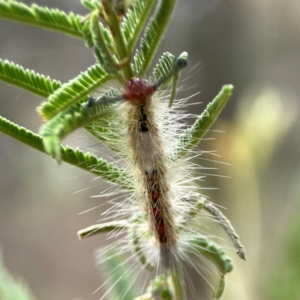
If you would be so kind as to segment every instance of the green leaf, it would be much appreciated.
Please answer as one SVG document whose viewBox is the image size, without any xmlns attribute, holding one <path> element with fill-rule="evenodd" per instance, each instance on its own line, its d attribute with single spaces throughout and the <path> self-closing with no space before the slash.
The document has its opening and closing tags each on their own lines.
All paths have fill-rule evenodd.
<svg viewBox="0 0 300 300">
<path fill-rule="evenodd" d="M 188 128 L 179 138 L 179 144 L 177 148 L 174 152 L 174 154 L 171 159 L 174 161 L 184 156 L 194 147 L 199 143 L 220 114 L 232 94 L 233 86 L 231 85 L 225 85 L 220 92 L 215 98 L 212 102 L 211 101 L 203 112 L 197 119 L 191 128 Z"/>
<path fill-rule="evenodd" d="M 63 161 L 76 166 L 82 169 L 101 177 L 107 181 L 119 186 L 121 188 L 125 190 L 134 190 L 134 178 L 131 177 L 126 170 L 121 169 L 112 163 L 109 163 L 103 159 L 98 158 L 94 155 L 89 153 L 85 153 L 78 149 L 73 149 L 69 147 L 61 147 L 61 156 Z"/>
<path fill-rule="evenodd" d="M 112 115 L 106 115 L 105 119 L 99 119 L 96 121 L 91 123 L 91 124 L 84 126 L 85 130 L 86 130 L 92 135 L 106 146 L 113 151 L 117 152 L 118 154 L 122 154 L 123 150 L 119 145 L 118 143 L 120 139 L 120 135 L 112 131 L 109 127 L 109 122 L 111 121 L 111 117 L 115 114 L 112 113 Z"/>
<path fill-rule="evenodd" d="M 38 109 L 38 110 L 42 117 L 48 120 L 60 112 L 65 110 L 84 99 L 92 92 L 99 88 L 102 85 L 115 77 L 112 75 L 108 75 L 98 64 L 89 68 L 87 71 L 83 72 L 78 76 L 62 86 L 61 88 L 57 90 L 49 97 L 48 102 L 44 102 Z"/>
<path fill-rule="evenodd" d="M 94 46 L 92 35 L 92 33 L 90 29 L 90 20 L 92 13 L 90 13 L 81 20 L 84 24 L 82 30 L 83 34 L 86 36 L 87 41 L 91 43 L 87 45 L 90 47 Z M 81 0 L 82 4 L 95 13 L 99 16 L 103 16 L 103 8 L 99 0 Z M 104 27 L 102 23 L 99 23 L 100 27 L 105 41 L 107 46 L 112 53 L 115 53 L 115 51 L 112 38 L 108 30 Z"/>
<path fill-rule="evenodd" d="M 104 69 L 107 73 L 117 74 L 118 73 L 118 69 L 116 65 L 116 60 L 115 62 L 113 55 L 112 57 L 111 51 L 108 47 L 104 38 L 103 28 L 104 27 L 100 25 L 99 20 L 98 12 L 96 12 L 91 15 L 89 22 L 90 20 L 90 30 L 92 34 L 92 36 L 93 42 L 96 48 L 96 56 L 98 59 L 99 63 Z"/>
<path fill-rule="evenodd" d="M 18 65 L 13 63 L 6 60 L 4 61 L 0 59 L 0 80 L 26 90 L 42 97 L 47 97 L 51 94 L 56 90 L 61 87 L 61 83 L 59 81 L 53 80 L 49 78 L 34 72 L 34 71 L 26 69 Z"/>
<path fill-rule="evenodd" d="M 151 281 L 150 285 L 147 289 L 147 293 L 138 297 L 132 300 L 151 300 L 155 299 L 164 300 L 174 300 L 173 293 L 170 287 L 170 283 L 167 278 L 163 275 L 158 275 Z"/>
<path fill-rule="evenodd" d="M 82 25 L 83 23 L 81 30 L 82 34 L 84 37 L 86 41 L 86 45 L 87 47 L 91 47 L 94 46 L 92 38 L 92 34 L 90 30 L 89 22 L 83 22 Z"/>
<path fill-rule="evenodd" d="M 145 221 L 145 215 L 143 214 L 137 214 L 132 217 L 130 221 L 130 225 L 128 228 L 128 236 L 132 250 L 132 251 L 137 257 L 139 261 L 144 268 L 149 271 L 153 270 L 153 265 L 149 262 L 147 257 L 143 250 L 143 244 L 141 241 L 141 233 L 140 229 L 141 225 L 141 222 Z"/>
<path fill-rule="evenodd" d="M 121 230 L 129 226 L 128 220 L 117 220 L 111 222 L 103 223 L 90 226 L 77 232 L 77 236 L 81 239 L 85 238 L 104 233 L 108 233 L 113 232 L 117 230 Z"/>
<path fill-rule="evenodd" d="M 127 45 L 128 52 L 131 52 L 135 46 L 138 40 L 147 20 L 151 12 L 156 1 L 154 0 L 136 0 L 132 6 L 127 13 L 125 17 L 122 22 L 122 30 L 125 41 Z"/>
<path fill-rule="evenodd" d="M 204 209 L 211 214 L 214 218 L 224 229 L 231 240 L 234 246 L 239 257 L 246 260 L 246 253 L 245 249 L 240 240 L 238 235 L 235 230 L 230 221 L 213 203 L 209 201 L 203 196 L 197 193 L 190 192 L 184 197 L 184 201 L 189 204 L 187 209 L 186 209 L 184 214 L 181 214 L 182 221 L 181 230 L 185 230 L 186 226 L 190 223 L 192 219 L 196 217 L 200 211 Z"/>
<path fill-rule="evenodd" d="M 172 84 L 170 93 L 169 104 L 169 108 L 171 107 L 173 103 L 176 96 L 177 92 L 178 83 L 180 78 L 180 73 L 183 67 L 187 66 L 187 54 L 188 53 L 184 52 L 174 61 L 173 66 L 172 77 Z"/>
<path fill-rule="evenodd" d="M 164 35 L 170 20 L 177 1 L 175 0 L 159 0 L 157 8 L 154 14 L 146 28 L 145 33 L 141 41 L 141 45 L 134 58 L 135 63 L 134 68 L 135 73 L 140 77 L 144 76 L 149 68 L 158 48 L 159 45 Z"/>
<path fill-rule="evenodd" d="M 2 132 L 7 135 L 33 148 L 42 152 L 44 152 L 42 138 L 29 130 L 12 122 L 0 116 L 0 132 Z"/>
<path fill-rule="evenodd" d="M 153 76 L 154 74 L 155 81 L 159 81 L 167 77 L 170 73 L 172 69 L 173 64 L 175 60 L 175 56 L 168 52 L 164 52 L 163 54 L 156 65 L 153 71 Z M 168 80 L 164 85 L 169 83 L 170 80 Z"/>
<path fill-rule="evenodd" d="M 29 290 L 24 283 L 18 282 L 13 279 L 13 278 L 6 269 L 2 261 L 2 255 L 0 255 L 0 299 L 3 300 L 33 300 L 35 299 L 31 292 Z"/>
<path fill-rule="evenodd" d="M 61 147 L 61 155 L 62 161 L 70 164 L 101 177 L 110 182 L 117 185 L 123 189 L 128 190 L 134 189 L 134 179 L 129 176 L 126 171 L 121 169 L 113 164 L 109 163 L 102 159 L 97 158 L 96 156 L 88 153 L 84 153 L 78 149 L 73 149 L 69 147 Z M 0 116 L 0 131 L 21 142 L 41 152 L 45 153 L 42 137 L 16 124 L 11 122 L 4 118 Z"/>
<path fill-rule="evenodd" d="M 115 110 L 113 104 L 119 101 L 119 95 L 116 89 L 112 88 L 107 92 L 103 95 L 97 98 L 94 98 L 94 104 L 88 107 L 88 112 L 87 125 L 84 126 L 85 130 L 86 130 L 110 149 L 122 155 L 123 149 L 119 146 L 120 138 L 120 134 L 114 130 L 111 126 L 112 122 L 115 123 L 115 119 L 119 119 L 119 111 Z M 105 110 L 105 117 L 101 111 Z M 123 126 L 127 126 L 120 124 L 116 127 Z M 93 107 L 100 105 L 99 108 Z M 106 106 L 111 106 L 111 109 L 110 109 Z"/>
<path fill-rule="evenodd" d="M 103 11 L 103 9 L 101 3 L 100 4 L 99 0 L 81 0 L 81 3 L 89 9 L 93 11 L 97 10 L 101 12 Z"/>
<path fill-rule="evenodd" d="M 31 5 L 30 7 L 20 2 L 14 1 L 10 1 L 0 0 L 0 18 L 3 18 L 22 23 L 60 32 L 82 39 L 86 39 L 88 44 L 90 44 L 89 40 L 90 38 L 86 31 L 86 25 L 81 22 L 82 18 L 81 16 L 70 13 L 68 15 L 64 12 L 57 9 L 50 9 L 46 7 L 41 7 L 35 4 Z M 85 34 L 83 33 L 85 30 Z"/>
<path fill-rule="evenodd" d="M 59 162 L 61 160 L 60 149 L 60 143 L 62 139 L 75 130 L 88 124 L 111 113 L 113 105 L 108 103 L 101 105 L 99 105 L 88 108 L 84 105 L 78 104 L 71 108 L 66 111 L 61 112 L 51 119 L 42 127 L 40 132 L 43 138 L 44 142 L 44 146 L 47 153 Z"/>
<path fill-rule="evenodd" d="M 26 69 L 9 61 L 2 61 L 0 58 L 0 80 L 32 92 L 42 97 L 47 97 L 56 90 L 61 87 L 61 83 L 57 81 L 36 73 L 34 71 Z M 85 128 L 87 131 L 111 149 L 118 152 L 120 148 L 116 146 L 116 140 L 118 140 L 118 136 L 114 135 L 111 131 L 103 126 L 104 121 L 99 121 L 98 117 L 103 116 L 103 108 L 99 107 L 90 109 L 86 122 L 82 123 L 77 122 L 79 124 L 68 131 L 70 132 L 81 126 L 88 124 Z M 116 92 L 112 89 L 103 96 L 107 98 L 114 96 Z M 74 126 L 76 121 L 70 121 L 70 125 Z M 108 116 L 109 111 L 107 108 L 106 112 L 106 116 Z M 109 106 L 109 101 L 107 101 L 105 106 Z M 69 127 L 65 124 L 64 125 L 67 129 Z M 92 121 L 97 120 L 97 123 Z M 58 140 L 62 138 L 61 136 Z"/>
<path fill-rule="evenodd" d="M 154 74 L 156 83 L 155 84 L 156 88 L 166 89 L 171 81 L 170 95 L 169 102 L 169 107 L 171 107 L 176 96 L 177 92 L 177 88 L 180 76 L 180 73 L 183 68 L 187 66 L 187 53 L 183 52 L 179 57 L 175 59 L 173 55 L 167 52 L 165 52 L 154 69 Z"/>
<path fill-rule="evenodd" d="M 190 239 L 186 242 L 192 252 L 198 251 L 202 255 L 209 260 L 214 263 L 220 273 L 220 277 L 218 285 L 215 294 L 215 299 L 220 299 L 225 289 L 225 274 L 232 271 L 233 268 L 233 264 L 229 256 L 227 256 L 222 248 L 218 245 L 202 236 L 193 236 L 188 238 Z"/>
<path fill-rule="evenodd" d="M 116 250 L 111 250 L 104 253 L 105 257 L 104 258 L 101 249 L 98 256 L 99 260 L 103 261 L 100 266 L 101 266 L 101 271 L 103 270 L 106 276 L 109 280 L 110 285 L 108 285 L 109 288 L 103 297 L 108 296 L 104 299 L 114 300 L 118 299 L 127 300 L 133 300 L 137 295 L 137 288 L 134 283 L 135 283 L 134 276 L 132 276 L 132 271 L 130 266 L 125 263 L 126 259 L 122 256 L 120 251 Z"/>
</svg>

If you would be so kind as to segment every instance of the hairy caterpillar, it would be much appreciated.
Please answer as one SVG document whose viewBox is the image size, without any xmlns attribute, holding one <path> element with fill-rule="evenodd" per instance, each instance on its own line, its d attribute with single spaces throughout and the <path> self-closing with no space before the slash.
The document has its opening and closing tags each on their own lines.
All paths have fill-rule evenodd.
<svg viewBox="0 0 300 300">
<path fill-rule="evenodd" d="M 78 233 L 81 238 L 101 232 L 110 232 L 119 235 L 121 230 L 126 229 L 128 233 L 128 240 L 121 242 L 118 246 L 134 252 L 141 263 L 148 270 L 153 270 L 167 277 L 176 272 L 176 268 L 184 263 L 185 259 L 197 253 L 212 262 L 220 273 L 220 280 L 215 293 L 216 298 L 221 298 L 225 285 L 225 274 L 231 271 L 233 266 L 230 259 L 220 247 L 202 235 L 196 233 L 198 224 L 193 222 L 201 210 L 205 210 L 217 219 L 227 232 L 233 243 L 239 256 L 245 260 L 245 252 L 238 237 L 229 221 L 214 205 L 195 192 L 198 188 L 190 184 L 188 192 L 179 182 L 185 182 L 193 168 L 188 160 L 183 171 L 178 153 L 186 152 L 186 148 L 181 149 L 182 139 L 168 140 L 170 148 L 166 146 L 168 136 L 182 136 L 183 132 L 179 124 L 181 116 L 177 113 L 175 118 L 167 107 L 168 99 L 160 99 L 153 98 L 153 88 L 140 79 L 136 79 L 134 89 L 130 91 L 130 95 L 116 96 L 112 99 L 130 98 L 126 101 L 123 116 L 125 125 L 121 132 L 120 141 L 125 144 L 123 155 L 130 157 L 132 171 L 135 182 L 134 194 L 127 202 L 116 205 L 110 213 L 113 218 L 122 211 L 124 206 L 128 206 L 125 214 L 129 221 L 121 220 L 93 226 Z M 107 102 L 106 97 L 97 99 L 90 99 L 87 106 L 92 108 L 98 104 Z M 111 124 L 110 134 L 117 135 L 113 128 L 121 129 L 122 125 L 116 122 Z M 227 95 L 232 88 L 229 86 L 224 88 L 221 96 Z M 175 179 L 173 173 L 182 175 L 184 179 L 180 178 Z M 165 148 L 177 149 L 173 153 Z M 128 243 L 132 244 L 128 249 Z M 186 147 L 190 146 L 188 141 Z"/>
</svg>

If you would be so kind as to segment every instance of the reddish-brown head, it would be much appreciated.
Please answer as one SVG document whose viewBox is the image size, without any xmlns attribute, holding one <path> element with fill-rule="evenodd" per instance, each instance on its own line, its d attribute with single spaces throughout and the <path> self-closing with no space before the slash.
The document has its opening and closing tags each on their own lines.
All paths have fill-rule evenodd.
<svg viewBox="0 0 300 300">
<path fill-rule="evenodd" d="M 139 78 L 131 78 L 125 85 L 125 87 L 126 91 L 124 97 L 125 95 L 126 100 L 133 101 L 140 104 L 144 103 L 153 95 L 154 91 L 153 87 L 149 85 L 143 80 Z"/>
</svg>

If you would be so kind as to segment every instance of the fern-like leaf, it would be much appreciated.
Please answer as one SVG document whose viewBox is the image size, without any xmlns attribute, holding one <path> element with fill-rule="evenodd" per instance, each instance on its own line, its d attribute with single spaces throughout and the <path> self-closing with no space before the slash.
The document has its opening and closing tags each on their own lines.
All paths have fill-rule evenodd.
<svg viewBox="0 0 300 300">
<path fill-rule="evenodd" d="M 20 2 L 14 1 L 10 1 L 0 0 L 0 18 L 3 18 L 39 27 L 64 33 L 78 38 L 85 39 L 88 45 L 92 45 L 91 36 L 88 32 L 87 28 L 85 24 L 81 22 L 82 18 L 81 16 L 70 13 L 68 15 L 64 12 L 57 9 L 50 9 L 46 7 L 41 7 L 35 4 L 28 6 Z"/>
<path fill-rule="evenodd" d="M 122 23 L 122 30 L 127 47 L 129 54 L 135 46 L 136 43 L 150 14 L 156 1 L 154 0 L 136 0 L 133 5 L 129 10 L 124 19 Z"/>
<path fill-rule="evenodd" d="M 226 255 L 224 250 L 218 245 L 202 236 L 195 236 L 189 238 L 188 244 L 190 248 L 191 246 L 192 251 L 198 250 L 203 256 L 214 263 L 220 273 L 220 277 L 219 281 L 218 286 L 215 293 L 215 299 L 220 299 L 225 289 L 225 274 L 231 272 L 233 268 L 233 264 L 230 257 Z"/>
<path fill-rule="evenodd" d="M 47 97 L 51 94 L 56 90 L 61 87 L 61 83 L 55 80 L 51 80 L 50 78 L 43 75 L 38 74 L 31 70 L 25 69 L 22 67 L 6 60 L 4 61 L 0 59 L 0 80 L 26 90 L 42 97 Z"/>
<path fill-rule="evenodd" d="M 93 42 L 96 48 L 96 56 L 99 62 L 99 63 L 104 69 L 107 73 L 117 74 L 118 73 L 118 69 L 114 58 L 111 54 L 111 51 L 106 43 L 104 36 L 103 27 L 99 22 L 99 19 L 98 12 L 92 14 L 89 21 L 90 23 L 90 32 L 91 30 Z"/>
<path fill-rule="evenodd" d="M 103 12 L 103 8 L 100 2 L 98 1 L 100 0 L 81 0 L 81 3 L 85 6 L 92 11 L 96 11 L 97 10 L 101 13 Z"/>
<path fill-rule="evenodd" d="M 205 110 L 203 112 L 197 119 L 191 128 L 188 128 L 179 138 L 179 145 L 171 159 L 173 161 L 184 156 L 194 147 L 198 144 L 207 132 L 219 115 L 225 106 L 230 97 L 232 93 L 233 87 L 232 85 L 225 85 L 217 96 L 215 97 L 213 101 L 209 103 Z"/>
<path fill-rule="evenodd" d="M 99 0 L 82 0 L 81 3 L 93 12 L 97 12 L 98 16 L 103 16 L 103 8 Z M 106 44 L 106 45 L 113 54 L 116 54 L 115 51 L 112 37 L 110 33 L 107 29 L 108 28 L 104 27 L 102 23 L 100 23 L 101 32 L 102 32 L 104 40 Z M 87 45 L 90 47 L 94 45 L 93 39 L 92 37 L 92 33 L 90 29 L 90 22 L 88 21 L 91 17 L 91 14 L 88 14 L 83 20 L 85 19 L 83 28 L 82 29 L 83 34 L 86 36 L 87 41 L 91 43 Z"/>
<path fill-rule="evenodd" d="M 158 4 L 157 8 L 146 29 L 143 37 L 141 41 L 141 45 L 134 58 L 135 64 L 133 68 L 136 74 L 141 77 L 145 76 L 146 73 L 149 68 L 154 57 L 158 47 L 165 33 L 166 29 L 171 17 L 176 4 L 176 0 L 160 0 Z"/>
<path fill-rule="evenodd" d="M 173 64 L 175 60 L 175 56 L 168 52 L 164 52 L 163 54 L 156 65 L 153 71 L 154 79 L 155 82 L 162 80 L 162 79 L 167 77 L 170 73 L 172 69 Z M 164 85 L 164 86 L 168 84 L 170 82 L 171 78 L 165 82 Z"/>
<path fill-rule="evenodd" d="M 175 98 L 177 93 L 177 89 L 180 76 L 180 73 L 183 68 L 187 66 L 187 58 L 188 54 L 184 51 L 176 60 L 173 55 L 168 52 L 165 52 L 154 69 L 154 75 L 156 84 L 160 85 L 160 89 L 166 89 L 169 85 L 170 81 L 172 82 L 170 90 L 169 107 L 171 107 Z"/>
<path fill-rule="evenodd" d="M 119 95 L 119 91 L 113 88 L 98 98 L 94 98 L 94 104 L 88 107 L 88 113 L 89 117 L 86 120 L 84 128 L 97 139 L 102 143 L 113 151 L 119 153 L 117 154 L 122 154 L 123 150 L 119 147 L 118 142 L 120 139 L 120 135 L 110 129 L 112 119 L 118 118 L 113 114 L 117 113 L 117 110 L 113 109 L 113 104 L 120 101 Z M 105 118 L 103 118 L 104 114 L 103 113 L 105 110 Z M 97 106 L 100 105 L 99 108 L 93 106 Z M 96 119 L 96 121 L 92 121 Z M 112 109 L 108 108 L 111 107 Z"/>
<path fill-rule="evenodd" d="M 114 78 L 113 75 L 108 75 L 99 65 L 95 65 L 90 67 L 87 71 L 83 72 L 78 76 L 62 86 L 61 88 L 57 90 L 49 97 L 48 102 L 44 102 L 38 109 L 38 110 L 42 117 L 48 120 L 50 119 L 58 113 L 65 110 L 84 99 L 89 94 L 94 91 L 102 85 L 108 81 Z"/>
<path fill-rule="evenodd" d="M 62 161 L 70 164 L 101 177 L 110 182 L 117 185 L 125 190 L 129 190 L 133 189 L 134 185 L 132 184 L 134 179 L 133 179 L 123 170 L 113 164 L 111 164 L 102 159 L 100 159 L 93 155 L 88 153 L 84 153 L 78 149 L 73 149 L 69 147 L 61 147 L 61 157 Z M 45 153 L 42 137 L 0 116 L 0 131 L 21 142 L 41 152 Z"/>
<path fill-rule="evenodd" d="M 61 159 L 60 150 L 60 143 L 63 138 L 75 130 L 88 124 L 98 119 L 110 114 L 113 104 L 106 103 L 108 104 L 99 105 L 88 108 L 84 105 L 78 104 L 71 108 L 66 111 L 61 112 L 54 117 L 45 124 L 42 128 L 40 132 L 43 138 L 44 142 L 45 151 L 51 156 L 58 161 L 62 160 Z"/>
<path fill-rule="evenodd" d="M 45 75 L 38 74 L 31 70 L 25 69 L 20 66 L 8 61 L 2 61 L 0 58 L 0 80 L 29 91 L 34 93 L 44 98 L 48 97 L 48 96 L 61 87 L 61 83 L 56 80 L 52 80 L 48 77 L 43 76 Z M 99 124 L 99 122 L 96 122 L 89 125 L 84 128 L 93 135 L 99 140 L 104 143 L 110 148 L 116 151 L 119 149 L 111 141 L 117 139 L 111 132 Z M 87 119 L 87 122 L 81 125 L 89 123 L 93 120 L 97 118 L 92 119 L 95 113 L 99 112 L 99 116 L 102 115 L 100 107 L 90 109 L 89 116 Z M 115 94 L 113 90 L 107 93 L 107 97 L 112 96 Z M 71 123 L 74 125 L 74 121 Z M 72 129 L 75 130 L 77 127 Z"/>
<path fill-rule="evenodd" d="M 69 147 L 61 147 L 61 156 L 63 161 L 76 166 L 82 169 L 90 172 L 116 185 L 125 190 L 133 190 L 135 186 L 133 183 L 134 179 L 130 176 L 129 176 L 127 171 L 122 169 L 117 166 L 102 159 L 97 158 L 96 156 L 89 153 L 85 153 L 78 149 L 74 149 Z"/>
<path fill-rule="evenodd" d="M 39 151 L 44 152 L 42 138 L 29 130 L 10 121 L 0 116 L 0 132 L 2 132 L 7 135 Z"/>
</svg>

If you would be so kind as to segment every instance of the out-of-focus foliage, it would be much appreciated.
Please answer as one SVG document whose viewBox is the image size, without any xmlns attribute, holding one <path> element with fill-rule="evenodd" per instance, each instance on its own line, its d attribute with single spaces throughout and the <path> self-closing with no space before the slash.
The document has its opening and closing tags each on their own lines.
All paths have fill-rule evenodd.
<svg viewBox="0 0 300 300">
<path fill-rule="evenodd" d="M 15 281 L 11 275 L 9 273 L 5 267 L 2 261 L 2 257 L 0 257 L 0 299 L 3 300 L 34 300 L 34 297 L 26 286 L 26 285 L 19 281 Z"/>
<path fill-rule="evenodd" d="M 235 121 L 230 124 L 224 123 L 222 128 L 226 133 L 217 138 L 214 145 L 219 149 L 223 162 L 234 162 L 230 168 L 232 179 L 224 181 L 224 178 L 217 183 L 221 185 L 220 194 L 220 201 L 227 201 L 229 210 L 233 213 L 234 224 L 237 224 L 247 248 L 247 265 L 245 273 L 236 272 L 231 279 L 236 285 L 229 295 L 229 299 L 237 299 L 235 294 L 239 292 L 243 299 L 279 300 L 290 299 L 298 299 L 299 295 L 298 283 L 300 279 L 298 258 L 300 237 L 296 234 L 299 227 L 299 221 L 297 217 L 299 205 L 295 204 L 299 197 L 299 186 L 295 184 L 285 185 L 289 181 L 297 183 L 299 178 L 299 164 L 282 166 L 281 172 L 276 171 L 278 160 L 282 159 L 280 155 L 290 131 L 296 124 L 298 109 L 297 103 L 292 95 L 282 95 L 274 86 L 262 89 L 249 89 L 241 98 L 238 104 Z M 284 192 L 285 188 L 290 191 Z"/>
<path fill-rule="evenodd" d="M 300 204 L 298 203 L 295 207 L 295 211 L 290 219 L 290 223 L 286 227 L 286 232 L 281 236 L 282 248 L 283 248 L 281 252 L 275 249 L 276 256 L 274 260 L 273 266 L 269 280 L 267 295 L 269 300 L 298 299 L 300 299 L 300 291 L 299 287 L 300 271 L 299 255 L 300 251 L 300 220 L 299 216 Z M 300 177 L 298 174 L 297 181 L 297 185 L 295 185 L 295 197 L 299 200 L 300 192 L 299 183 Z"/>
</svg>

